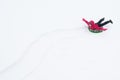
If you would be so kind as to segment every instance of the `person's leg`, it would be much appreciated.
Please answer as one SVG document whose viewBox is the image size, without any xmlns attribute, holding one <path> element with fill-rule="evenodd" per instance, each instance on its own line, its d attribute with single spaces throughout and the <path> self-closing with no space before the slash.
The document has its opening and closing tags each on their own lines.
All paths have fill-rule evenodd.
<svg viewBox="0 0 120 80">
<path fill-rule="evenodd" d="M 105 25 L 109 23 L 112 23 L 113 24 L 112 20 L 108 20 L 110 21 L 107 21 L 101 24 L 99 24 L 99 27 L 103 27 Z"/>
<path fill-rule="evenodd" d="M 99 20 L 96 24 L 99 24 L 97 25 L 101 24 L 102 20 L 103 22 L 105 18 L 103 18 Z"/>
</svg>

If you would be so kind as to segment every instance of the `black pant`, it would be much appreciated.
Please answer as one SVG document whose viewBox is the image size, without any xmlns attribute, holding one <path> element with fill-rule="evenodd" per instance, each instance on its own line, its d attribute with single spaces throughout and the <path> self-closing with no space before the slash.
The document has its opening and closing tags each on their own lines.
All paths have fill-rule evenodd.
<svg viewBox="0 0 120 80">
<path fill-rule="evenodd" d="M 99 27 L 103 27 L 105 25 L 109 23 L 111 23 L 111 21 L 110 20 L 103 23 L 102 23 L 104 20 L 104 18 L 100 19 L 96 24 L 98 24 Z"/>
</svg>

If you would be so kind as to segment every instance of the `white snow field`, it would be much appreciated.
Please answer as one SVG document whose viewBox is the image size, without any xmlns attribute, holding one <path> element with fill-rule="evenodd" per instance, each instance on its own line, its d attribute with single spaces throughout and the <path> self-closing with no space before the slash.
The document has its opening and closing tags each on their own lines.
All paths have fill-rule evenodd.
<svg viewBox="0 0 120 80">
<path fill-rule="evenodd" d="M 120 35 L 119 37 L 120 31 L 120 21 L 119 0 L 61 0 L 6 0 L 1 0 L 0 3 L 0 80 L 120 80 Z M 108 30 L 101 33 L 92 33 L 88 31 L 86 24 L 82 21 L 82 17 L 88 20 L 94 19 L 92 20 L 98 21 L 101 17 L 105 17 L 105 21 L 112 18 L 113 24 L 109 24 L 105 26 Z"/>
</svg>

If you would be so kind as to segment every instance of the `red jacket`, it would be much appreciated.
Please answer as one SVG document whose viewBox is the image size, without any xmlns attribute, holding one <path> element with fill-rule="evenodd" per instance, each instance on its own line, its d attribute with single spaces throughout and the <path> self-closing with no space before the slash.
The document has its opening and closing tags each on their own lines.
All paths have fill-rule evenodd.
<svg viewBox="0 0 120 80">
<path fill-rule="evenodd" d="M 101 30 L 103 31 L 108 30 L 102 27 L 98 26 L 98 24 L 97 24 L 92 20 L 88 22 L 88 21 L 83 18 L 82 20 L 87 24 L 90 29 L 95 30 Z"/>
</svg>

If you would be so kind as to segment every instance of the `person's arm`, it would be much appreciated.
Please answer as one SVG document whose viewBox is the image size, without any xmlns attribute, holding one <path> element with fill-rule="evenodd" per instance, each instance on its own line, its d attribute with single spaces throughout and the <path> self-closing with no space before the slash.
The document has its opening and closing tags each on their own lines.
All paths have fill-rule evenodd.
<svg viewBox="0 0 120 80">
<path fill-rule="evenodd" d="M 89 26 L 90 25 L 88 21 L 83 18 L 82 20 Z"/>
<path fill-rule="evenodd" d="M 99 26 L 99 30 L 100 30 L 104 31 L 108 29 L 100 27 Z"/>
</svg>

